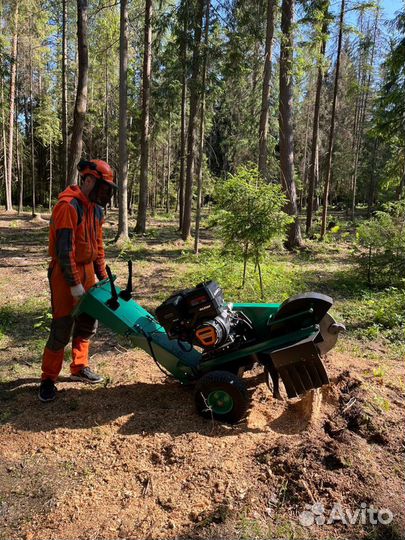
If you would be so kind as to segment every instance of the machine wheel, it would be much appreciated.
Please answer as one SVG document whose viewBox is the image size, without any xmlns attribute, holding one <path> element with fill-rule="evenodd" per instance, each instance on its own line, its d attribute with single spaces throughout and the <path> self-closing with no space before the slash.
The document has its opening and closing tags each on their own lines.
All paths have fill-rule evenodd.
<svg viewBox="0 0 405 540">
<path fill-rule="evenodd" d="M 243 381 L 235 375 L 226 371 L 213 371 L 201 377 L 196 384 L 194 396 L 197 410 L 199 414 L 205 418 L 213 418 L 222 422 L 232 423 L 236 423 L 245 417 L 249 404 L 249 395 L 246 387 Z"/>
</svg>

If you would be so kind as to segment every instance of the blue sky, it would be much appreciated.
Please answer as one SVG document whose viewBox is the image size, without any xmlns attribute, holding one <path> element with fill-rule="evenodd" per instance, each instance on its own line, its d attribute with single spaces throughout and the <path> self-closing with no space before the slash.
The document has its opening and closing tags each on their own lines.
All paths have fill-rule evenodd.
<svg viewBox="0 0 405 540">
<path fill-rule="evenodd" d="M 387 21 L 392 20 L 397 12 L 405 7 L 405 0 L 379 0 L 380 5 L 383 10 L 383 20 Z M 346 21 L 353 22 L 357 18 L 358 11 L 353 10 L 353 7 L 362 3 L 365 3 L 366 0 L 346 0 L 346 15 L 345 17 Z M 341 2 L 341 0 L 331 0 L 331 4 L 332 12 L 339 13 Z M 377 3 L 376 0 L 369 0 L 369 3 Z"/>
<path fill-rule="evenodd" d="M 387 23 L 393 20 L 397 13 L 405 8 L 405 0 L 346 0 L 345 23 L 348 27 L 352 26 L 354 28 L 358 27 L 359 19 L 359 11 L 353 8 L 361 4 L 368 3 L 380 4 L 382 11 L 381 23 L 380 28 L 381 32 L 379 42 L 380 61 L 384 57 L 389 40 L 392 37 L 396 34 L 396 30 Z M 340 11 L 341 0 L 331 0 L 331 10 L 335 17 L 335 23 L 332 28 L 332 32 L 328 47 L 334 55 L 334 49 L 337 39 L 337 27 L 338 15 Z M 351 31 L 352 38 L 355 34 Z"/>
<path fill-rule="evenodd" d="M 384 12 L 384 18 L 390 20 L 388 19 L 392 19 L 395 15 L 395 12 L 399 11 L 400 9 L 404 7 L 404 3 L 405 3 L 403 0 L 382 0 L 382 5 Z"/>
</svg>

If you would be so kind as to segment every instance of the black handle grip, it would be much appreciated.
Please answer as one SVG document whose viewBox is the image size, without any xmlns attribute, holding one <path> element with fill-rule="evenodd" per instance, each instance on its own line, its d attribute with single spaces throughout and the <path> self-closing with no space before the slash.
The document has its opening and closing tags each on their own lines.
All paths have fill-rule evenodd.
<svg viewBox="0 0 405 540">
<path fill-rule="evenodd" d="M 115 286 L 111 270 L 109 266 L 107 264 L 106 269 L 106 271 L 110 282 L 111 290 L 111 297 L 107 302 L 108 307 L 113 310 L 116 310 L 119 306 L 118 295 Z"/>
<path fill-rule="evenodd" d="M 123 300 L 128 301 L 132 298 L 132 260 L 128 260 L 128 280 L 126 289 L 120 292 L 120 296 Z"/>
</svg>

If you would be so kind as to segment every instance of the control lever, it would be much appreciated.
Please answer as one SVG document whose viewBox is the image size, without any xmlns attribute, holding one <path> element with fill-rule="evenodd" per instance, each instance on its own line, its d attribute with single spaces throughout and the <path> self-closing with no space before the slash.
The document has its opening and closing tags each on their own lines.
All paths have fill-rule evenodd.
<svg viewBox="0 0 405 540">
<path fill-rule="evenodd" d="M 128 301 L 132 298 L 132 260 L 128 260 L 128 280 L 126 289 L 121 291 L 119 295 L 123 300 Z"/>
<path fill-rule="evenodd" d="M 118 309 L 119 305 L 118 296 L 115 286 L 113 278 L 110 267 L 107 264 L 106 269 L 106 271 L 110 282 L 111 290 L 111 297 L 106 303 L 110 309 L 114 310 Z"/>
</svg>

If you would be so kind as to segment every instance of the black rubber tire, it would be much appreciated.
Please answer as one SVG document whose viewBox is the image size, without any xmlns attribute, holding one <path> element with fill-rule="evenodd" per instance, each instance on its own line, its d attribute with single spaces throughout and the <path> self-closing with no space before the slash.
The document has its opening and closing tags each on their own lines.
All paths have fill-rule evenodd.
<svg viewBox="0 0 405 540">
<path fill-rule="evenodd" d="M 227 371 L 213 371 L 202 376 L 197 382 L 195 387 L 194 396 L 197 412 L 202 416 L 209 419 L 213 418 L 222 422 L 234 424 L 239 422 L 246 416 L 250 403 L 250 398 L 245 384 L 241 378 Z M 228 393 L 232 398 L 233 402 L 233 406 L 231 410 L 225 413 L 217 413 L 209 408 L 207 404 L 207 399 L 210 393 L 218 390 L 222 390 Z"/>
</svg>

